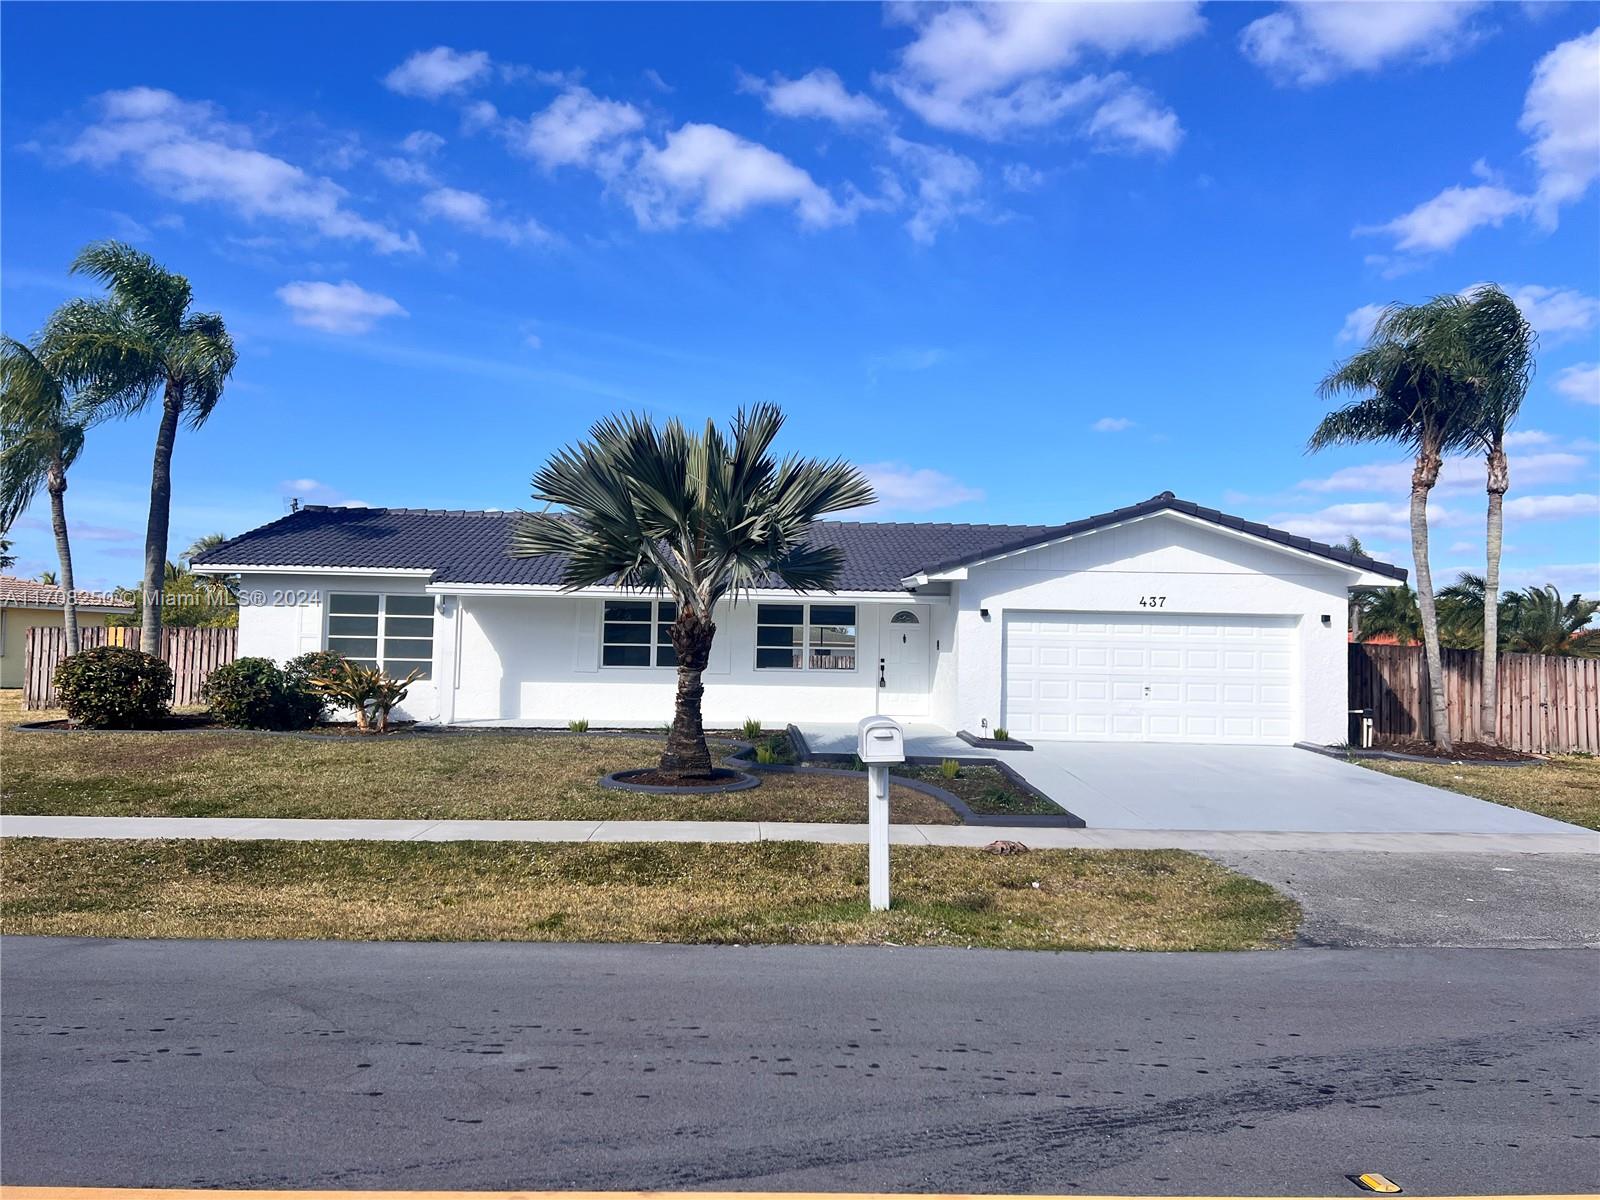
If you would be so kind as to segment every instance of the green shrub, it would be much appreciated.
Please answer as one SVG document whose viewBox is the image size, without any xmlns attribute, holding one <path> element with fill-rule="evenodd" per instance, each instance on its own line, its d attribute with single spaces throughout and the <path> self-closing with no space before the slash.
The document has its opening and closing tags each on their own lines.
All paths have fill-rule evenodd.
<svg viewBox="0 0 1600 1200">
<path fill-rule="evenodd" d="M 68 657 L 57 666 L 53 682 L 60 701 L 72 722 L 93 728 L 133 729 L 158 727 L 169 715 L 174 676 L 165 661 L 128 647 L 101 646 Z"/>
<path fill-rule="evenodd" d="M 756 761 L 764 765 L 789 765 L 795 763 L 795 755 L 792 746 L 786 734 L 775 734 L 757 744 L 755 750 Z"/>
<path fill-rule="evenodd" d="M 411 684 L 421 678 L 422 672 L 415 668 L 402 680 L 393 679 L 376 666 L 366 666 L 340 657 L 336 665 L 311 677 L 309 685 L 314 694 L 353 711 L 357 728 L 362 734 L 387 732 L 391 711 L 405 699 Z"/>
<path fill-rule="evenodd" d="M 578 733 L 585 733 L 589 730 L 590 722 L 585 718 L 574 719 L 569 721 L 568 726 L 569 732 Z"/>
<path fill-rule="evenodd" d="M 763 730 L 762 722 L 753 718 L 746 718 L 741 726 L 741 734 L 745 740 L 753 742 L 762 736 Z"/>
<path fill-rule="evenodd" d="M 284 664 L 283 673 L 287 679 L 304 691 L 312 692 L 311 681 L 315 677 L 328 675 L 338 669 L 344 660 L 344 655 L 332 650 L 316 650 L 298 656 L 289 660 Z"/>
<path fill-rule="evenodd" d="M 769 743 L 763 743 L 756 746 L 755 751 L 756 762 L 763 765 L 776 765 L 779 761 L 778 751 Z"/>
<path fill-rule="evenodd" d="M 952 780 L 958 778 L 960 774 L 960 763 L 954 759 L 947 758 L 942 760 L 939 766 L 940 775 L 947 780 Z"/>
<path fill-rule="evenodd" d="M 1010 740 L 1010 735 L 1008 730 L 1004 727 L 996 727 L 993 731 L 993 740 L 1002 741 Z"/>
<path fill-rule="evenodd" d="M 320 696 L 314 695 L 298 673 L 291 675 L 287 669 L 280 670 L 271 659 L 247 656 L 218 668 L 207 677 L 204 686 L 205 699 L 220 722 L 233 727 L 272 730 L 303 729 L 315 724 L 323 715 L 324 703 Z"/>
</svg>

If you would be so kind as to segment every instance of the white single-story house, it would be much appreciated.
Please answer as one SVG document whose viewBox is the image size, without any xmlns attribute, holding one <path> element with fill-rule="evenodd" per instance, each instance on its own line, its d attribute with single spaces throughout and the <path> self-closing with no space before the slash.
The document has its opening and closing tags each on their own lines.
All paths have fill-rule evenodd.
<svg viewBox="0 0 1600 1200">
<path fill-rule="evenodd" d="M 761 589 L 720 607 L 703 705 L 708 726 L 728 726 L 751 716 L 769 724 L 851 721 L 874 712 L 980 734 L 1001 726 L 1020 739 L 1250 743 L 1337 742 L 1347 737 L 1346 620 L 1349 589 L 1403 582 L 1405 569 L 1187 502 L 1165 492 L 1145 502 L 1054 527 L 833 521 L 818 523 L 814 540 L 843 549 L 846 562 L 834 593 L 801 596 L 782 588 Z M 602 587 L 564 591 L 559 558 L 513 559 L 506 549 L 515 513 L 309 506 L 225 543 L 196 562 L 242 575 L 238 653 L 282 659 L 328 647 L 400 675 L 421 668 L 403 711 L 419 721 L 453 724 L 512 722 L 560 727 L 579 717 L 602 725 L 662 725 L 671 717 L 676 672 L 665 626 L 674 617 L 670 599 Z"/>
</svg>

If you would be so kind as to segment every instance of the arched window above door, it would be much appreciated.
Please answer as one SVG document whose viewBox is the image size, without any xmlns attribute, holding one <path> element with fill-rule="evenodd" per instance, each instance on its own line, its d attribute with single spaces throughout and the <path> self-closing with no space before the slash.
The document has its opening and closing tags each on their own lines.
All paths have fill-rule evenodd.
<svg viewBox="0 0 1600 1200">
<path fill-rule="evenodd" d="M 920 620 L 915 612 L 910 610 L 899 610 L 891 617 L 891 624 L 919 624 Z"/>
</svg>

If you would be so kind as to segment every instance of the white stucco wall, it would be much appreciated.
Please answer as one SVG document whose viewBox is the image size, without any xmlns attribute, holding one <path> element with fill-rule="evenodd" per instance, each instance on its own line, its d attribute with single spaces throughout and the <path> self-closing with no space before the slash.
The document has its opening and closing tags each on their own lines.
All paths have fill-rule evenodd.
<svg viewBox="0 0 1600 1200">
<path fill-rule="evenodd" d="M 1007 610 L 1141 613 L 1140 596 L 1164 595 L 1164 614 L 1252 614 L 1297 617 L 1297 708 L 1294 739 L 1336 743 L 1346 738 L 1346 603 L 1351 571 L 1240 539 L 1165 513 L 972 568 L 966 580 L 955 583 L 958 695 L 952 727 L 978 730 L 986 718 L 991 729 L 1002 720 L 1003 621 Z"/>
<path fill-rule="evenodd" d="M 513 718 L 558 727 L 582 717 L 595 724 L 660 725 L 671 719 L 676 677 L 673 669 L 602 667 L 599 662 L 602 599 L 587 597 L 465 597 L 461 599 L 459 670 L 453 717 L 458 722 Z M 857 668 L 852 671 L 757 671 L 754 665 L 756 603 L 722 606 L 705 683 L 704 717 L 708 724 L 730 726 L 752 717 L 769 724 L 811 721 L 853 721 L 874 711 L 882 603 L 849 600 L 858 606 Z M 926 615 L 926 607 L 900 600 L 887 608 L 915 607 Z M 925 703 L 905 715 L 925 715 Z M 812 602 L 837 602 L 817 596 Z"/>
<path fill-rule="evenodd" d="M 262 656 L 282 663 L 298 655 L 324 648 L 326 602 L 329 592 L 423 594 L 427 579 L 421 576 L 406 578 L 358 575 L 325 576 L 314 575 L 243 574 L 241 580 L 238 644 L 238 656 Z M 415 682 L 395 714 L 400 718 L 427 722 L 440 719 L 440 694 L 435 682 L 439 677 L 439 652 L 448 628 L 442 630 L 436 603 L 434 679 Z"/>
</svg>

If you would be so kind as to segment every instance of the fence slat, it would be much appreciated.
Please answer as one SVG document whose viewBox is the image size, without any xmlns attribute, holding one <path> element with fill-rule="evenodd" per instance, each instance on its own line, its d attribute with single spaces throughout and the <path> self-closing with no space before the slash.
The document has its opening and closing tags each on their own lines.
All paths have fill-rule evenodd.
<svg viewBox="0 0 1600 1200">
<path fill-rule="evenodd" d="M 161 657 L 171 666 L 174 675 L 173 704 L 184 707 L 201 703 L 204 680 L 218 667 L 233 661 L 237 654 L 237 630 L 233 628 L 167 628 L 163 630 Z M 58 707 L 54 684 L 55 669 L 66 656 L 65 630 L 57 625 L 28 628 L 24 651 L 24 709 L 42 709 Z M 85 650 L 106 645 L 138 647 L 140 630 L 136 627 L 101 627 L 80 628 L 80 648 Z"/>
<path fill-rule="evenodd" d="M 1600 752 L 1600 661 L 1521 654 L 1502 654 L 1499 658 L 1497 707 L 1498 742 L 1504 747 L 1530 753 Z M 1426 738 L 1431 697 L 1422 647 L 1354 643 L 1349 646 L 1349 707 L 1372 710 L 1377 740 Z M 1482 656 L 1478 651 L 1444 650 L 1441 655 L 1451 736 L 1458 741 L 1481 740 Z"/>
</svg>

